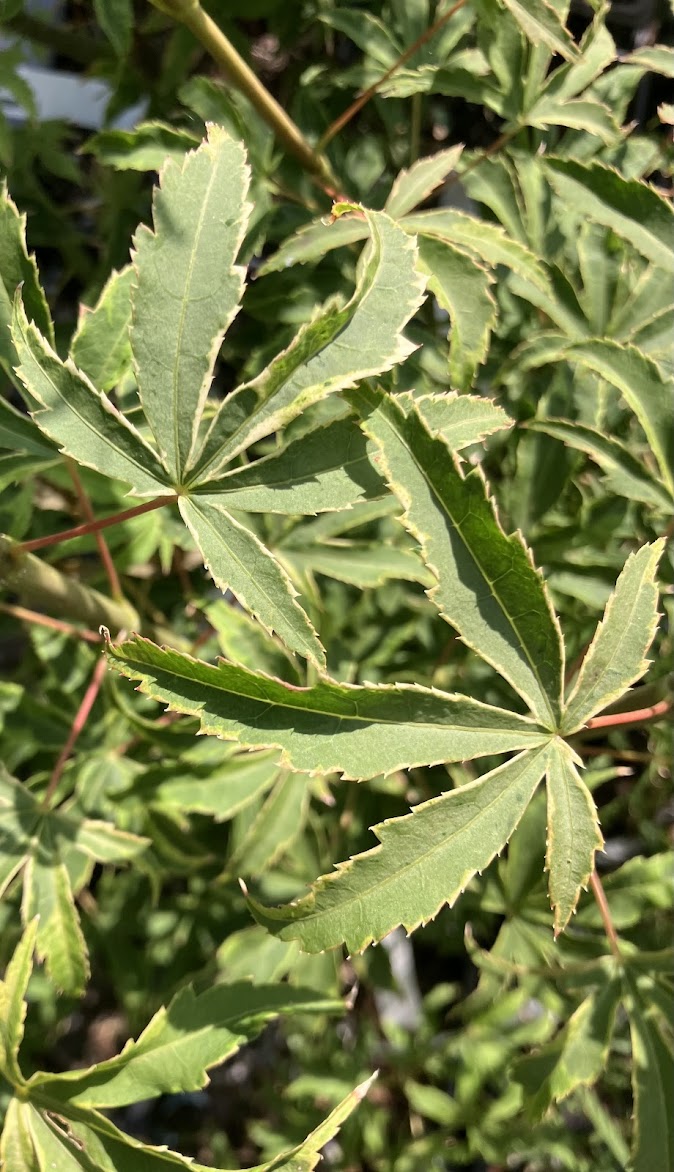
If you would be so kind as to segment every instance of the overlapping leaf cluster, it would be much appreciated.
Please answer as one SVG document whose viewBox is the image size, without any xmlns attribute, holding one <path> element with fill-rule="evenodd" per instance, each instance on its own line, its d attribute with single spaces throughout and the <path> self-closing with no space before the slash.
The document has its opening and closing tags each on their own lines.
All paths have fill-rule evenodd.
<svg viewBox="0 0 674 1172">
<path fill-rule="evenodd" d="M 445 25 L 382 86 L 383 103 L 459 93 L 501 118 L 504 153 L 489 159 L 452 146 L 399 171 L 380 212 L 344 200 L 282 241 L 246 290 L 245 262 L 264 238 L 266 139 L 248 131 L 255 194 L 235 111 L 206 79 L 191 79 L 180 99 L 207 124 L 205 136 L 155 123 L 95 136 L 90 149 L 121 169 L 161 168 L 149 225 L 138 227 L 129 264 L 111 274 L 94 308 L 82 314 L 65 359 L 25 237 L 25 222 L 5 189 L 0 200 L 0 365 L 29 411 L 0 399 L 0 486 L 61 471 L 65 459 L 153 510 L 138 519 L 134 548 L 169 565 L 193 556 L 208 569 L 218 591 L 197 602 L 225 658 L 208 663 L 176 631 L 163 638 L 145 607 L 142 633 L 106 644 L 108 665 L 137 684 L 138 698 L 112 672 L 106 682 L 112 715 L 55 796 L 39 769 L 24 783 L 24 752 L 14 737 L 0 785 L 0 894 L 22 888 L 23 936 L 0 987 L 1 1072 L 13 1088 L 0 1150 L 7 1167 L 121 1168 L 188 1167 L 183 1157 L 130 1140 L 101 1113 L 143 1099 L 198 1090 L 215 1068 L 279 1014 L 340 1012 L 341 1002 L 282 979 L 304 955 L 345 946 L 352 959 L 402 926 L 409 933 L 471 894 L 484 871 L 480 911 L 504 920 L 489 954 L 467 943 L 482 977 L 463 1008 L 465 1031 L 446 1051 L 476 1064 L 451 1094 L 410 1077 L 404 1093 L 417 1115 L 466 1134 L 460 1158 L 502 1160 L 509 1141 L 500 1125 L 518 1113 L 538 1122 L 557 1101 L 578 1101 L 619 1163 L 629 1158 L 621 1134 L 609 1126 L 593 1090 L 627 1014 L 636 1118 L 631 1155 L 636 1172 L 654 1167 L 653 1137 L 672 1154 L 668 953 L 639 954 L 627 940 L 612 939 L 610 958 L 593 909 L 579 902 L 604 842 L 593 792 L 606 774 L 583 771 L 582 736 L 598 713 L 635 705 L 628 689 L 646 674 L 659 617 L 657 575 L 674 498 L 674 403 L 670 346 L 673 219 L 670 203 L 646 181 L 650 157 L 622 127 L 630 95 L 647 69 L 672 75 L 671 53 L 657 46 L 618 59 L 600 7 L 578 47 L 566 30 L 564 4 L 477 0 Z M 232 932 L 217 960 L 229 979 L 197 993 L 185 986 L 117 1056 L 83 1071 L 24 1076 L 18 1062 L 34 951 L 56 989 L 80 996 L 90 974 L 78 903 L 99 864 L 102 888 L 114 907 L 113 866 L 129 863 L 157 898 L 167 875 L 210 877 L 222 895 L 241 876 L 262 886 L 245 900 L 258 925 Z M 269 278 L 274 315 L 287 326 L 281 282 L 333 252 L 350 280 L 351 246 L 363 243 L 352 292 L 315 307 L 281 354 L 262 345 L 238 386 L 219 357 Z M 431 15 L 425 5 L 396 7 L 400 42 L 374 14 L 336 8 L 323 20 L 364 51 L 339 84 L 368 85 L 425 29 Z M 611 494 L 638 506 L 636 536 L 622 516 L 597 585 L 563 523 L 537 524 L 550 505 L 573 491 L 591 519 Z M 626 865 L 605 883 L 618 933 L 635 925 L 635 906 L 662 908 L 663 856 Z M 368 782 L 344 862 L 319 824 L 320 851 L 303 834 L 313 797 L 326 806 L 356 782 Z M 303 1143 L 262 1168 L 310 1169 L 364 1092 L 359 1088 Z M 389 588 L 369 659 L 351 647 L 344 599 L 376 608 Z M 487 479 L 499 469 L 479 445 L 508 436 L 526 486 L 519 495 Z M 502 1047 L 514 1078 L 490 1116 L 489 1030 L 516 1035 Z M 407 781 L 421 770 L 434 780 L 392 817 L 377 822 L 378 795 L 411 796 Z M 450 205 L 418 209 L 461 168 L 471 210 Z M 444 1139 L 431 1135 L 410 1148 L 409 1161 L 444 1157 Z M 2 574 L 16 587 L 22 552 L 3 537 Z M 570 598 L 589 598 L 591 618 L 561 631 Z M 10 683 L 0 697 L 8 717 L 31 699 Z M 106 15 L 101 23 L 121 58 L 131 43 Z M 425 639 L 424 669 L 399 648 Z M 300 859 L 282 875 L 273 869 L 293 846 Z M 134 563 L 122 536 L 115 551 L 121 565 Z M 335 866 L 294 899 L 299 886 L 330 864 Z M 443 639 L 462 666 L 445 670 Z M 429 1043 L 427 1074 L 435 1079 L 439 1062 Z M 532 982 L 540 1010 L 528 1020 Z M 577 910 L 581 932 L 564 934 Z"/>
</svg>

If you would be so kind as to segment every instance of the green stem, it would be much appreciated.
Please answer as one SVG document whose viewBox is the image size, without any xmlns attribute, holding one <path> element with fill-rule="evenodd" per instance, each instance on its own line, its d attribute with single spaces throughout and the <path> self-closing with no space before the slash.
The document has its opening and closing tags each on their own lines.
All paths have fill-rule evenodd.
<svg viewBox="0 0 674 1172">
<path fill-rule="evenodd" d="M 96 630 L 103 625 L 115 631 L 140 629 L 140 617 L 129 603 L 115 601 L 63 574 L 54 567 L 42 561 L 7 537 L 0 537 L 0 588 L 18 596 L 21 602 L 30 608 L 83 623 L 87 628 Z"/>
<path fill-rule="evenodd" d="M 331 189 L 330 194 L 337 184 L 325 157 L 315 151 L 297 126 L 259 80 L 222 31 L 202 8 L 198 0 L 149 0 L 154 6 L 188 28 L 235 85 L 248 99 L 287 151 L 294 156 L 309 173 Z"/>
</svg>

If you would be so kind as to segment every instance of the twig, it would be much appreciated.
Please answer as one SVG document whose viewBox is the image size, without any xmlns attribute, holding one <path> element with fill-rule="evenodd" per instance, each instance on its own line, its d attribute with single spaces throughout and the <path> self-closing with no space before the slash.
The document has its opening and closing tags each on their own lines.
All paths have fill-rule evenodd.
<svg viewBox="0 0 674 1172">
<path fill-rule="evenodd" d="M 618 939 L 603 886 L 596 870 L 590 875 L 590 884 L 597 905 L 612 952 L 618 962 L 622 964 L 622 957 Z"/>
<path fill-rule="evenodd" d="M 107 576 L 113 597 L 119 600 L 123 598 L 121 587 L 118 575 L 107 544 L 101 532 L 97 530 L 95 534 L 95 538 L 101 560 Z M 95 517 L 90 501 L 81 481 L 75 462 L 68 456 L 67 462 L 70 474 L 74 484 L 81 507 L 89 523 L 95 523 Z"/>
<path fill-rule="evenodd" d="M 24 607 L 0 601 L 0 611 L 20 620 L 47 627 L 83 640 L 96 645 L 101 645 L 101 639 L 100 635 L 88 629 L 76 627 L 69 623 L 39 613 Z"/>
<path fill-rule="evenodd" d="M 665 699 L 651 706 L 637 710 L 597 716 L 588 720 L 584 727 L 589 730 L 645 723 L 659 718 L 671 710 L 672 705 L 670 700 Z"/>
<path fill-rule="evenodd" d="M 218 26 L 204 10 L 198 0 L 150 0 L 154 6 L 188 28 L 235 85 L 247 98 L 287 151 L 294 156 L 309 173 L 329 188 L 332 195 L 337 184 L 326 159 L 321 154 L 321 147 L 314 149 L 294 122 L 261 82 Z"/>
<path fill-rule="evenodd" d="M 70 732 L 52 772 L 42 803 L 43 809 L 48 809 L 76 741 L 84 727 L 98 694 L 106 670 L 107 664 L 105 657 L 101 655 L 96 664 L 91 679 L 72 724 Z"/>
<path fill-rule="evenodd" d="M 112 515 L 107 518 L 91 521 L 56 534 L 22 543 L 17 545 L 17 551 L 25 553 L 30 552 L 78 537 L 87 535 L 122 522 L 150 511 L 175 503 L 178 498 L 176 494 L 171 496 L 160 497 L 146 503 Z"/>
<path fill-rule="evenodd" d="M 327 145 L 377 92 L 383 84 L 442 28 L 457 11 L 465 5 L 466 0 L 458 0 L 454 5 L 431 25 L 424 32 L 412 45 L 408 47 L 386 72 L 369 87 L 358 96 L 355 100 L 327 129 L 318 141 L 317 147 L 319 151 L 324 149 Z"/>
</svg>

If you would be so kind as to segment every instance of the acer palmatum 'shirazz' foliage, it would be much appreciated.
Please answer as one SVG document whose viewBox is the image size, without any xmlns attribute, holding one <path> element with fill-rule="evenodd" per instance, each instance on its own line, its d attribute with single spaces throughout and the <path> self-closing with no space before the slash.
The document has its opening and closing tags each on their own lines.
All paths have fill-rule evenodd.
<svg viewBox="0 0 674 1172">
<path fill-rule="evenodd" d="M 656 45 L 619 56 L 602 8 L 575 41 L 563 5 L 476 1 L 430 11 L 424 4 L 321 10 L 323 52 L 352 43 L 355 63 L 309 82 L 315 109 L 297 105 L 306 138 L 198 5 L 160 5 L 166 29 L 181 20 L 240 87 L 238 96 L 174 60 L 176 119 L 91 137 L 99 234 L 122 238 L 129 211 L 158 169 L 151 208 L 125 255 L 114 243 L 92 268 L 73 220 L 56 247 L 93 302 L 67 337 L 67 310 L 49 305 L 26 241 L 26 169 L 11 168 L 0 206 L 0 357 L 7 394 L 0 401 L 3 614 L 31 632 L 20 663 L 0 692 L 6 748 L 0 786 L 0 851 L 7 966 L 0 992 L 0 1060 L 7 1088 L 0 1154 L 6 1168 L 129 1169 L 206 1167 L 134 1137 L 122 1111 L 132 1103 L 193 1092 L 272 1020 L 300 1015 L 286 1051 L 276 1045 L 274 1086 L 288 1078 L 285 1111 L 259 1087 L 233 1123 L 187 1149 L 210 1166 L 312 1169 L 323 1147 L 334 1166 L 406 1169 L 487 1161 L 491 1166 L 655 1169 L 672 1163 L 670 961 L 665 918 L 672 894 L 662 822 L 668 633 L 657 621 L 671 588 L 665 541 L 674 502 L 674 404 L 670 342 L 674 258 L 667 136 L 630 133 L 626 110 L 641 77 L 674 74 L 672 50 Z M 53 1064 L 43 1037 L 90 984 L 92 1004 L 113 1004 L 126 1045 Z M 469 102 L 501 120 L 498 137 L 481 153 L 456 144 L 425 155 L 424 136 L 443 137 L 439 103 Z M 413 931 L 460 976 L 478 970 L 474 992 L 414 977 Z M 104 2 L 95 11 L 114 53 L 126 61 L 134 36 L 131 10 Z M 599 878 L 596 857 L 619 826 L 634 838 L 633 856 Z M 415 1026 L 383 999 L 380 940 Z M 335 1136 L 364 1096 L 385 1037 L 381 1091 Z M 374 995 L 376 1025 L 343 990 L 356 979 Z M 339 118 L 339 95 L 350 86 L 366 93 Z M 355 116 L 373 119 L 367 141 L 350 134 Z M 56 534 L 48 510 L 70 513 L 75 523 Z M 341 1051 L 335 1030 L 347 1013 L 349 1045 Z M 406 1099 L 407 1126 L 392 1111 L 393 1094 Z M 57 213 L 43 199 L 43 229 Z"/>
</svg>

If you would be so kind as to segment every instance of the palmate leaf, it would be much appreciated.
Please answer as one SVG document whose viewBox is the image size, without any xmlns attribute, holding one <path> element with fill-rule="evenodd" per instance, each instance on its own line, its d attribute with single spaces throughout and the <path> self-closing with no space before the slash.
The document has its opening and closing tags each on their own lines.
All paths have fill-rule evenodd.
<svg viewBox="0 0 674 1172">
<path fill-rule="evenodd" d="M 69 360 L 63 363 L 33 323 L 29 323 L 19 297 L 15 301 L 12 328 L 13 341 L 20 364 L 17 373 L 27 392 L 28 405 L 35 421 L 42 431 L 59 446 L 60 450 L 86 466 L 128 483 L 137 494 L 154 496 L 165 492 L 169 480 L 155 453 L 107 397 L 95 389 L 87 377 Z"/>
<path fill-rule="evenodd" d="M 646 655 L 654 636 L 658 620 L 656 575 L 658 563 L 664 548 L 664 538 L 630 555 L 620 576 L 582 665 L 576 684 L 566 702 L 562 726 L 565 735 L 569 735 L 581 728 L 594 715 L 622 696 L 630 686 L 643 675 L 649 664 Z"/>
<path fill-rule="evenodd" d="M 365 438 L 354 419 L 346 418 L 316 429 L 290 443 L 280 450 L 243 468 L 236 468 L 218 480 L 209 482 L 203 494 L 195 494 L 193 499 L 230 509 L 267 513 L 272 512 L 296 515 L 309 515 L 348 508 L 359 500 L 386 495 L 385 485 L 374 469 L 368 456 Z"/>
<path fill-rule="evenodd" d="M 192 479 L 199 486 L 213 478 L 241 451 L 286 425 L 308 406 L 336 390 L 353 387 L 362 379 L 380 374 L 405 360 L 415 348 L 401 332 L 422 303 L 425 281 L 416 268 L 417 252 L 414 242 L 385 213 L 362 211 L 371 235 L 360 263 L 358 283 L 352 300 L 343 308 L 328 308 L 303 327 L 289 347 L 254 381 L 241 387 L 226 399 L 214 418 Z"/>
<path fill-rule="evenodd" d="M 557 737 L 551 746 L 547 771 L 548 829 L 546 866 L 549 873 L 549 893 L 554 912 L 555 936 L 559 935 L 567 925 L 579 899 L 581 889 L 585 887 L 594 868 L 595 853 L 604 846 L 593 798 L 577 771 L 572 749 Z"/>
<path fill-rule="evenodd" d="M 36 1073 L 28 1082 L 29 1094 L 48 1096 L 51 1103 L 91 1108 L 112 1108 L 165 1094 L 197 1090 L 208 1084 L 207 1071 L 229 1058 L 247 1041 L 259 1034 L 267 1022 L 281 1015 L 301 1013 L 342 1013 L 343 1003 L 306 989 L 287 985 L 254 985 L 241 981 L 237 984 L 218 984 L 198 996 L 189 985 L 181 990 L 168 1005 L 157 1012 L 137 1040 L 130 1040 L 119 1055 L 83 1071 L 77 1070 L 61 1074 Z"/>
<path fill-rule="evenodd" d="M 172 1088 L 198 1089 L 208 1083 L 207 1071 L 261 1031 L 267 1022 L 283 1014 L 306 1013 L 332 1014 L 342 1012 L 343 1003 L 306 989 L 285 985 L 219 984 L 199 996 L 186 986 L 167 1007 L 159 1010 L 137 1041 L 130 1041 L 119 1056 L 85 1070 L 56 1075 L 39 1072 L 26 1083 L 15 1058 L 22 1038 L 26 1009 L 25 994 L 31 972 L 36 922 L 29 924 L 9 963 L 4 982 L 0 982 L 0 1003 L 4 1011 L 0 1024 L 0 1069 L 20 1093 L 8 1102 L 0 1145 L 0 1160 L 8 1172 L 42 1172 L 46 1167 L 71 1172 L 132 1172 L 208 1171 L 205 1167 L 164 1148 L 152 1147 L 123 1134 L 91 1104 L 125 1104 L 156 1096 Z M 256 1168 L 256 1172 L 311 1172 L 318 1161 L 320 1151 L 364 1097 L 371 1083 L 371 1078 L 353 1090 L 300 1145 Z"/>
<path fill-rule="evenodd" d="M 88 973 L 87 951 L 74 902 L 69 866 L 80 873 L 88 859 L 118 863 L 132 858 L 146 848 L 147 840 L 97 821 L 82 819 L 72 812 L 44 812 L 37 796 L 5 772 L 0 771 L 0 896 L 15 877 L 23 870 L 22 920 L 26 924 L 39 914 L 36 942 L 38 957 L 46 959 L 47 971 L 58 988 L 73 994 L 83 991 Z"/>
<path fill-rule="evenodd" d="M 531 720 L 473 700 L 413 685 L 354 686 L 323 679 L 312 687 L 299 688 L 228 663 L 209 665 L 168 649 L 160 649 L 146 639 L 136 638 L 108 648 L 109 663 L 120 673 L 138 682 L 140 690 L 176 711 L 199 716 L 202 731 L 252 747 L 280 748 L 282 762 L 301 772 L 318 773 L 340 772 L 347 779 L 366 779 L 408 766 L 460 760 L 492 753 L 503 753 L 545 744 L 549 736 Z"/>
<path fill-rule="evenodd" d="M 527 114 L 526 119 L 529 125 L 542 128 L 557 126 L 581 130 L 598 137 L 607 145 L 614 145 L 623 135 L 608 106 L 592 98 L 558 99 L 544 95 Z"/>
<path fill-rule="evenodd" d="M 426 802 L 402 818 L 391 819 L 373 828 L 380 845 L 338 866 L 337 871 L 317 881 L 309 895 L 282 908 L 268 909 L 249 899 L 250 908 L 258 922 L 283 940 L 297 939 L 305 952 L 316 952 L 345 943 L 350 953 L 360 951 L 401 924 L 408 931 L 433 918 L 444 904 L 452 904 L 476 872 L 484 870 L 505 845 L 529 803 L 545 771 L 548 751 L 545 746 L 522 754 L 474 782 Z"/>
<path fill-rule="evenodd" d="M 181 514 L 203 556 L 204 563 L 221 590 L 230 589 L 246 609 L 259 620 L 268 632 L 276 632 L 288 648 L 320 666 L 325 665 L 325 654 L 319 639 L 306 613 L 296 600 L 297 594 L 285 570 L 254 533 L 221 506 L 204 497 L 181 499 L 179 506 Z"/>
<path fill-rule="evenodd" d="M 549 288 L 549 279 L 545 267 L 532 251 L 518 240 L 510 237 L 501 226 L 465 213 L 454 208 L 441 208 L 419 212 L 405 217 L 401 224 L 408 232 L 439 239 L 469 251 L 491 268 L 501 264 L 544 290 Z"/>
<path fill-rule="evenodd" d="M 580 1086 L 591 1086 L 599 1079 L 606 1066 L 617 1007 L 621 997 L 620 980 L 613 979 L 608 981 L 602 988 L 595 990 L 579 1005 L 560 1034 L 549 1044 L 538 1052 L 515 1062 L 513 1074 L 516 1081 L 522 1085 L 527 1095 L 525 1110 L 528 1118 L 533 1121 L 541 1119 L 553 1101 L 564 1099 Z"/>
<path fill-rule="evenodd" d="M 472 384 L 477 368 L 486 359 L 491 332 L 496 320 L 496 302 L 489 288 L 495 281 L 485 268 L 456 246 L 435 238 L 423 237 L 419 239 L 419 256 L 421 269 L 429 275 L 429 286 L 441 307 L 449 313 L 451 324 L 449 360 L 449 374 L 451 385 L 460 390 L 467 390 Z"/>
<path fill-rule="evenodd" d="M 131 351 L 129 333 L 131 314 L 131 291 L 134 275 L 131 265 L 117 271 L 113 271 L 105 285 L 95 306 L 91 310 L 81 306 L 77 328 L 71 343 L 70 354 L 75 364 L 100 391 L 106 392 L 115 387 L 131 364 Z"/>
<path fill-rule="evenodd" d="M 51 345 L 54 340 L 53 326 L 44 294 L 39 282 L 36 263 L 33 256 L 28 255 L 25 237 L 26 216 L 20 214 L 8 194 L 5 182 L 0 185 L 0 365 L 11 379 L 17 361 L 10 333 L 12 309 L 17 289 L 21 285 L 23 299 L 28 313 Z"/>
<path fill-rule="evenodd" d="M 363 428 L 380 450 L 376 462 L 405 509 L 403 522 L 422 547 L 424 559 L 438 581 L 428 594 L 445 618 L 471 648 L 500 672 L 527 702 L 537 719 L 548 727 L 555 727 L 560 713 L 563 651 L 559 627 L 542 581 L 519 534 L 508 537 L 500 527 L 479 468 L 463 476 L 457 461 L 440 435 L 432 435 L 419 413 L 411 408 L 406 415 L 393 398 L 368 387 L 349 397 L 360 412 Z"/>
<path fill-rule="evenodd" d="M 549 158 L 544 164 L 549 182 L 564 203 L 573 208 L 574 214 L 585 217 L 612 229 L 617 235 L 631 243 L 641 254 L 669 272 L 674 272 L 674 251 L 671 246 L 674 235 L 674 215 L 670 204 L 648 185 L 636 179 L 625 179 L 614 170 L 597 162 L 586 164 L 570 159 Z"/>
<path fill-rule="evenodd" d="M 617 494 L 652 505 L 664 510 L 670 510 L 674 502 L 665 488 L 632 453 L 625 444 L 585 424 L 561 419 L 540 419 L 526 423 L 527 430 L 541 432 L 561 440 L 569 446 L 586 453 L 596 462 L 605 474 L 607 487 Z"/>
<path fill-rule="evenodd" d="M 0 1147 L 7 1169 L 19 1169 L 23 1172 L 42 1172 L 43 1167 L 58 1168 L 60 1172 L 175 1172 L 225 1172 L 226 1170 L 204 1166 L 165 1148 L 151 1146 L 124 1134 L 100 1112 L 69 1107 L 67 1120 L 59 1110 L 58 1123 L 44 1106 L 12 1099 L 9 1105 Z M 366 1095 L 372 1078 L 354 1089 L 308 1137 L 289 1151 L 253 1168 L 249 1172 L 312 1172 L 319 1162 L 321 1149 L 331 1140 Z"/>
<path fill-rule="evenodd" d="M 564 360 L 579 364 L 597 374 L 619 390 L 637 417 L 645 432 L 657 461 L 667 489 L 674 494 L 674 398 L 671 381 L 665 378 L 658 365 L 635 347 L 603 339 L 589 338 L 573 342 L 554 334 L 544 334 L 521 348 L 516 360 L 518 368 L 527 369 Z"/>
<path fill-rule="evenodd" d="M 142 225 L 135 238 L 132 345 L 141 402 L 167 468 L 179 485 L 195 455 L 200 421 L 222 337 L 237 311 L 243 288 L 244 270 L 234 264 L 245 232 L 250 206 L 245 202 L 250 178 L 242 145 L 218 126 L 209 125 L 206 140 L 179 165 L 170 160 L 162 171 L 153 204 L 154 233 Z"/>
</svg>

